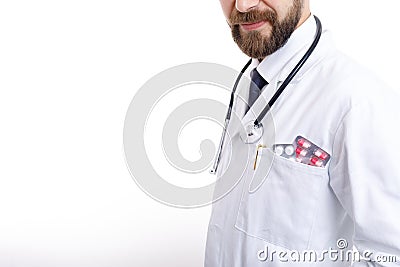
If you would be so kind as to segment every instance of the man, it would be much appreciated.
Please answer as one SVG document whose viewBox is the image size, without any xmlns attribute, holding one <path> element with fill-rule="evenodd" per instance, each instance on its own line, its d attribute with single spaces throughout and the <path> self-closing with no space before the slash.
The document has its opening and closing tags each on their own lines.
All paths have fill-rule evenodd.
<svg viewBox="0 0 400 267">
<path fill-rule="evenodd" d="M 253 166 L 255 157 L 248 160 L 246 169 L 241 173 L 237 173 L 240 179 L 237 185 L 224 197 L 214 203 L 208 231 L 205 261 L 205 267 L 273 266 L 294 265 L 309 266 L 313 264 L 328 266 L 391 266 L 395 258 L 400 262 L 400 129 L 400 115 L 397 95 L 389 89 L 373 75 L 336 50 L 328 32 L 324 30 L 314 51 L 268 112 L 272 116 L 275 130 L 275 144 L 292 144 L 297 136 L 301 136 L 330 155 L 330 160 L 311 166 L 303 162 L 293 161 L 275 154 L 272 147 L 263 148 L 262 140 L 251 144 L 239 143 L 239 134 L 231 136 L 230 144 L 225 143 L 218 175 L 223 176 L 226 171 L 235 167 L 235 159 L 228 160 L 228 155 L 247 157 L 238 153 L 248 148 L 255 155 L 257 151 L 267 160 L 257 166 Z M 239 100 L 235 102 L 234 111 L 244 119 L 255 119 L 309 48 L 314 40 L 317 30 L 316 20 L 311 14 L 308 0 L 220 0 L 224 14 L 231 29 L 233 38 L 241 50 L 253 60 L 245 75 L 262 81 L 259 98 L 252 93 L 253 84 L 246 95 L 251 112 L 247 112 L 247 105 Z M 265 180 L 253 191 L 250 186 L 256 172 L 265 172 Z M 343 257 L 341 253 L 354 247 L 360 252 L 360 258 Z M 297 256 L 304 251 L 314 251 L 318 258 Z M 263 163 L 273 158 L 270 168 Z M 264 127 L 264 135 L 268 133 L 272 127 Z M 262 123 L 266 126 L 270 123 L 264 119 Z M 337 250 L 331 256 L 331 250 Z"/>
</svg>

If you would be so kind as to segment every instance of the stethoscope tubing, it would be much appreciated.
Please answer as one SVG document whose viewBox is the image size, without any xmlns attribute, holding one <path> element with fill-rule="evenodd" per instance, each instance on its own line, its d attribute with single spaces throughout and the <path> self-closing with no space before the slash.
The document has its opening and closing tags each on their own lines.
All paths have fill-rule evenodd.
<svg viewBox="0 0 400 267">
<path fill-rule="evenodd" d="M 307 51 L 288 76 L 277 90 L 268 103 L 268 104 L 261 112 L 258 116 L 254 123 L 254 125 L 258 125 L 262 120 L 268 112 L 269 110 L 273 105 L 283 92 L 284 90 L 292 80 L 308 59 L 311 55 L 316 47 L 320 39 L 322 32 L 322 25 L 318 17 L 314 15 L 315 20 L 317 25 L 317 29 L 315 37 L 313 42 Z"/>
<path fill-rule="evenodd" d="M 319 42 L 322 32 L 322 25 L 318 17 L 314 15 L 317 26 L 316 34 L 313 42 L 307 51 L 301 59 L 296 65 L 269 101 L 267 106 L 262 110 L 254 122 L 254 127 L 262 127 L 262 124 L 260 123 L 265 116 L 282 93 L 311 55 Z M 248 68 L 253 60 L 251 58 L 245 65 L 239 74 L 236 80 L 231 93 L 230 101 L 224 123 L 224 126 L 220 142 L 218 147 L 217 156 L 215 160 L 212 168 L 210 171 L 211 174 L 215 174 L 218 168 L 221 156 L 221 154 L 226 134 L 227 128 L 229 124 L 231 117 L 232 109 L 233 111 L 234 97 L 238 85 L 244 73 Z"/>
</svg>

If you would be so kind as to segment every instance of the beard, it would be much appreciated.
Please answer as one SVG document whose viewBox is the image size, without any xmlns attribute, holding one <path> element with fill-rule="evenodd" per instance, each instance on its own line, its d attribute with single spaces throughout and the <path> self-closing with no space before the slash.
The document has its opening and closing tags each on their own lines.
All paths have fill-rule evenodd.
<svg viewBox="0 0 400 267">
<path fill-rule="evenodd" d="M 250 57 L 255 58 L 262 59 L 272 54 L 285 45 L 297 26 L 301 17 L 303 5 L 303 0 L 294 0 L 292 5 L 288 11 L 287 15 L 280 21 L 278 19 L 276 13 L 271 10 L 260 11 L 256 10 L 242 13 L 234 9 L 229 19 L 233 39 L 243 52 Z M 273 28 L 268 36 L 263 36 L 259 31 L 255 30 L 247 32 L 242 31 L 239 24 L 244 23 L 254 23 L 261 21 L 266 21 L 270 23 Z"/>
</svg>

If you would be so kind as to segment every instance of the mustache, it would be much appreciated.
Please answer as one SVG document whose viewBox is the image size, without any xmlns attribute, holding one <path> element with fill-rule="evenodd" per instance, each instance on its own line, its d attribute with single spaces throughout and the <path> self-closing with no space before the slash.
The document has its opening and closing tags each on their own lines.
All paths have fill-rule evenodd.
<svg viewBox="0 0 400 267">
<path fill-rule="evenodd" d="M 275 24 L 277 20 L 277 14 L 271 10 L 267 10 L 263 11 L 257 10 L 250 11 L 245 13 L 237 11 L 235 8 L 228 19 L 228 24 L 232 25 L 243 24 L 254 23 L 267 20 L 268 21 L 272 24 Z"/>
</svg>

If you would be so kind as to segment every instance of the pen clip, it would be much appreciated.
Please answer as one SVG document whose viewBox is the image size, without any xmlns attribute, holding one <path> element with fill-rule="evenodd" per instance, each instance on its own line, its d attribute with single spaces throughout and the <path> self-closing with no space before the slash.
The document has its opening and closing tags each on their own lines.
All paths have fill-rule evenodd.
<svg viewBox="0 0 400 267">
<path fill-rule="evenodd" d="M 259 152 L 260 149 L 262 148 L 266 148 L 266 146 L 261 144 L 260 143 L 257 147 L 255 159 L 253 167 L 253 170 L 256 170 L 257 163 Z"/>
</svg>

